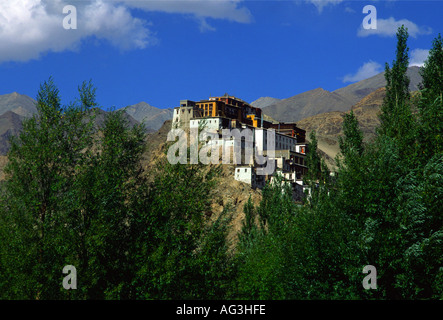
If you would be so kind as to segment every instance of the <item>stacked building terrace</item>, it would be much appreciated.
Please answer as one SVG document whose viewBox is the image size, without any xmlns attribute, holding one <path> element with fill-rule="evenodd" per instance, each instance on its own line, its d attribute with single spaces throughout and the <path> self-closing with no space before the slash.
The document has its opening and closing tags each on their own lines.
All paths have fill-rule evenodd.
<svg viewBox="0 0 443 320">
<path fill-rule="evenodd" d="M 219 134 L 219 144 L 225 146 L 229 144 L 233 145 L 233 141 L 223 140 L 222 129 L 248 129 L 252 131 L 252 147 L 260 150 L 264 156 L 268 156 L 268 161 L 275 161 L 274 171 L 270 174 L 262 175 L 257 175 L 257 169 L 261 166 L 254 161 L 247 164 L 243 163 L 237 163 L 235 169 L 235 179 L 249 184 L 254 188 L 263 188 L 266 182 L 275 178 L 276 172 L 280 173 L 284 180 L 292 184 L 294 192 L 298 193 L 303 187 L 302 179 L 307 170 L 305 163 L 306 150 L 305 131 L 297 127 L 296 123 L 273 122 L 265 120 L 261 109 L 253 106 L 238 98 L 225 94 L 225 95 L 198 101 L 186 100 L 180 100 L 180 106 L 174 108 L 172 128 L 191 129 L 204 127 Z M 271 131 L 275 138 L 274 148 L 272 154 L 267 150 L 267 141 Z M 238 141 L 242 149 L 246 148 L 247 144 L 243 141 Z"/>
</svg>

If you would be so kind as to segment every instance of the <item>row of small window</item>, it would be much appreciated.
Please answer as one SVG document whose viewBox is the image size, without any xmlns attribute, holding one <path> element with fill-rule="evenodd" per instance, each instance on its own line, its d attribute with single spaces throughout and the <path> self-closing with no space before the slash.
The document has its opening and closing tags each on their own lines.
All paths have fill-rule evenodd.
<svg viewBox="0 0 443 320">
<path fill-rule="evenodd" d="M 200 120 L 191 120 L 191 124 L 195 124 L 197 121 L 197 125 L 198 124 Z M 209 119 L 208 123 L 212 123 L 212 121 L 214 121 L 215 124 L 218 124 L 218 120 L 210 120 Z"/>
</svg>

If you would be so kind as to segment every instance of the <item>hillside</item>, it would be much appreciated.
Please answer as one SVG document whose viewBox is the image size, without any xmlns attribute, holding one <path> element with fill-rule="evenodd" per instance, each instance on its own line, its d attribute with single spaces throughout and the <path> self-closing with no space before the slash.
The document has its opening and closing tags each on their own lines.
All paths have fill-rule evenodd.
<svg viewBox="0 0 443 320">
<path fill-rule="evenodd" d="M 278 121 L 287 122 L 295 122 L 308 117 L 318 114 L 333 111 L 345 111 L 349 109 L 352 104 L 346 99 L 335 93 L 330 92 L 321 88 L 317 88 L 282 100 L 272 105 L 263 108 L 263 112 Z"/>
<path fill-rule="evenodd" d="M 8 111 L 1 115 L 0 116 L 0 155 L 6 155 L 10 147 L 9 139 L 11 135 L 12 136 L 16 135 L 21 131 L 22 127 L 22 123 L 23 117 L 11 111 Z"/>
<path fill-rule="evenodd" d="M 271 105 L 275 104 L 281 101 L 281 99 L 270 97 L 262 97 L 250 103 L 253 106 L 259 108 L 264 108 Z"/>
<path fill-rule="evenodd" d="M 20 116 L 28 117 L 33 115 L 37 111 L 36 106 L 36 101 L 28 96 L 26 95 L 22 95 L 16 92 L 10 94 L 0 95 L 0 115 L 8 111 L 11 111 Z"/>
<path fill-rule="evenodd" d="M 370 78 L 357 82 L 336 90 L 332 92 L 319 88 L 302 93 L 279 101 L 273 104 L 263 108 L 263 112 L 278 121 L 291 122 L 296 122 L 309 117 L 324 113 L 335 111 L 339 111 L 343 112 L 347 111 L 365 97 L 378 89 L 385 87 L 386 83 L 384 76 L 384 71 Z M 407 73 L 410 79 L 410 91 L 414 91 L 418 90 L 418 86 L 421 81 L 421 77 L 419 73 L 420 68 L 415 66 L 409 68 Z"/>
<path fill-rule="evenodd" d="M 236 237 L 241 228 L 244 216 L 243 209 L 250 196 L 254 204 L 258 204 L 261 199 L 261 191 L 252 189 L 248 184 L 234 180 L 234 165 L 221 165 L 221 172 L 218 178 L 214 192 L 216 195 L 212 202 L 213 213 L 215 219 L 227 206 L 232 205 L 233 211 L 231 226 L 228 237 L 229 241 L 236 241 Z M 158 131 L 148 134 L 146 138 L 147 144 L 147 149 L 144 155 L 143 163 L 143 167 L 148 176 L 148 179 L 153 177 L 152 173 L 157 169 L 158 165 L 166 157 L 167 145 L 167 135 L 171 127 L 171 120 L 165 122 Z"/>
<path fill-rule="evenodd" d="M 160 129 L 164 122 L 168 120 L 172 119 L 173 113 L 173 109 L 170 108 L 166 109 L 160 109 L 152 106 L 145 102 L 139 102 L 139 103 L 122 108 L 125 112 L 131 116 L 140 123 L 143 122 L 145 123 L 147 129 L 156 130 Z"/>
<path fill-rule="evenodd" d="M 318 146 L 329 167 L 333 168 L 334 164 L 333 160 L 339 151 L 338 137 L 343 135 L 342 127 L 343 123 L 343 115 L 353 110 L 364 136 L 364 141 L 367 141 L 374 136 L 376 128 L 380 123 L 378 116 L 385 94 L 385 88 L 380 88 L 362 99 L 349 110 L 345 112 L 334 111 L 320 114 L 306 118 L 297 122 L 298 126 L 306 131 L 308 141 L 309 135 L 311 131 L 315 130 L 318 138 Z"/>
<path fill-rule="evenodd" d="M 349 101 L 354 105 L 369 94 L 373 92 L 378 89 L 386 86 L 385 71 L 372 77 L 349 85 L 343 88 L 338 89 L 333 92 L 338 94 L 343 97 Z M 420 68 L 416 66 L 408 67 L 407 75 L 410 80 L 409 91 L 415 91 L 419 90 L 418 85 L 421 81 Z"/>
</svg>

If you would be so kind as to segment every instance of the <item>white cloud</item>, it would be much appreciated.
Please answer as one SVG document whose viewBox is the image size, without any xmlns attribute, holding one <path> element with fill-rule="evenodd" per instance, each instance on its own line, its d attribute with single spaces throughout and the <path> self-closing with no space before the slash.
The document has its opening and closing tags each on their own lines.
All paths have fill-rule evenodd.
<svg viewBox="0 0 443 320">
<path fill-rule="evenodd" d="M 410 21 L 406 19 L 396 20 L 392 17 L 387 19 L 383 19 L 377 18 L 377 29 L 364 29 L 361 24 L 357 34 L 357 35 L 361 37 L 366 37 L 370 35 L 377 35 L 387 37 L 392 37 L 396 35 L 397 29 L 403 25 L 408 29 L 408 33 L 411 37 L 415 38 L 420 35 L 430 34 L 432 31 L 432 29 L 428 27 L 421 27 Z"/>
<path fill-rule="evenodd" d="M 82 40 L 91 37 L 110 42 L 114 46 L 123 50 L 136 49 L 143 49 L 157 41 L 155 34 L 148 22 L 133 16 L 131 10 L 138 9 L 145 11 L 160 11 L 168 13 L 185 14 L 195 17 L 200 24 L 200 31 L 210 31 L 216 30 L 206 22 L 207 18 L 228 20 L 240 23 L 248 23 L 253 19 L 248 9 L 240 6 L 240 0 L 191 0 L 183 1 L 161 0 L 45 0 L 0 0 L 0 63 L 7 61 L 26 61 L 39 58 L 43 54 L 49 52 L 59 52 L 67 50 L 79 50 Z M 77 10 L 77 30 L 64 30 L 63 25 L 63 20 L 67 14 L 63 14 L 63 8 L 67 5 L 74 5 Z"/>
<path fill-rule="evenodd" d="M 126 5 L 132 8 L 136 8 L 148 11 L 157 11 L 169 13 L 188 14 L 201 18 L 223 19 L 241 23 L 248 23 L 252 21 L 252 16 L 249 10 L 245 7 L 241 7 L 240 4 L 242 0 L 166 0 L 158 0 L 154 1 L 150 0 L 120 0 Z"/>
<path fill-rule="evenodd" d="M 345 83 L 348 82 L 355 82 L 363 80 L 369 78 L 378 74 L 382 72 L 383 70 L 383 66 L 378 63 L 373 61 L 369 61 L 365 63 L 357 70 L 358 71 L 354 74 L 349 74 L 345 75 L 342 81 Z"/>
<path fill-rule="evenodd" d="M 425 62 L 429 54 L 429 50 L 425 49 L 415 49 L 410 52 L 410 61 L 409 66 L 416 66 L 420 67 L 424 66 L 424 62 Z"/>
<path fill-rule="evenodd" d="M 25 61 L 38 58 L 42 54 L 50 51 L 57 52 L 78 49 L 82 39 L 93 36 L 99 39 L 107 40 L 117 47 L 123 49 L 144 48 L 155 40 L 153 34 L 147 29 L 144 21 L 133 17 L 126 7 L 120 5 L 99 0 L 78 1 L 56 0 L 9 0 L 0 2 L 0 10 L 1 14 L 0 23 L 0 62 L 9 61 Z M 77 9 L 77 30 L 66 30 L 63 26 L 63 20 L 66 16 L 63 12 L 63 7 L 69 4 L 75 5 Z"/>
<path fill-rule="evenodd" d="M 135 8 L 147 11 L 151 11 L 164 12 L 174 14 L 179 14 L 190 15 L 196 18 L 200 25 L 200 32 L 215 31 L 216 29 L 208 23 L 207 18 L 220 19 L 241 23 L 250 23 L 253 19 L 252 15 L 246 7 L 241 7 L 240 4 L 243 0 L 158 0 L 154 1 L 150 0 L 121 0 L 126 5 L 131 8 Z"/>
<path fill-rule="evenodd" d="M 309 2 L 315 5 L 320 13 L 321 11 L 322 13 L 323 8 L 328 5 L 333 4 L 331 5 L 335 5 L 342 2 L 344 0 L 306 0 Z"/>
<path fill-rule="evenodd" d="M 205 18 L 200 18 L 198 19 L 200 22 L 200 32 L 215 31 L 216 29 L 207 22 Z"/>
</svg>

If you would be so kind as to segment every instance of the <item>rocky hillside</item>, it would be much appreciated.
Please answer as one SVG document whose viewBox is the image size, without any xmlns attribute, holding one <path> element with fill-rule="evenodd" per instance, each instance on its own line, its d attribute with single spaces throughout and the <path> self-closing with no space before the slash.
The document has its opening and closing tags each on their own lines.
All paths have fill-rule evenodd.
<svg viewBox="0 0 443 320">
<path fill-rule="evenodd" d="M 364 136 L 366 142 L 374 136 L 376 128 L 380 123 L 378 116 L 385 94 L 385 88 L 381 88 L 366 96 L 349 110 L 345 112 L 341 112 L 337 111 L 324 113 L 306 118 L 297 122 L 298 126 L 306 131 L 308 141 L 309 135 L 312 130 L 316 131 L 318 142 L 318 146 L 329 167 L 333 168 L 334 164 L 333 160 L 339 151 L 339 146 L 338 142 L 339 136 L 343 135 L 342 127 L 343 123 L 343 115 L 353 110 Z"/>
<path fill-rule="evenodd" d="M 0 155 L 6 155 L 10 147 L 9 140 L 11 136 L 15 136 L 21 131 L 22 127 L 22 123 L 23 117 L 11 111 L 6 111 L 4 114 L 0 115 Z"/>
<path fill-rule="evenodd" d="M 275 104 L 281 101 L 281 99 L 279 99 L 271 97 L 262 97 L 252 102 L 251 103 L 252 106 L 259 108 L 264 108 L 271 105 Z"/>
<path fill-rule="evenodd" d="M 212 202 L 213 213 L 215 218 L 222 212 L 224 208 L 230 205 L 233 207 L 233 213 L 230 230 L 228 237 L 230 241 L 236 241 L 237 233 L 241 230 L 242 222 L 244 218 L 243 208 L 250 197 L 257 206 L 261 199 L 261 191 L 252 189 L 248 184 L 234 180 L 234 165 L 226 165 L 221 165 L 221 172 L 218 178 L 215 191 L 215 197 Z M 151 133 L 147 135 L 147 149 L 144 156 L 143 162 L 143 166 L 148 175 L 152 177 L 151 173 L 155 171 L 159 163 L 166 158 L 167 146 L 167 135 L 171 127 L 171 120 L 164 122 L 161 128 L 156 132 Z"/>
<path fill-rule="evenodd" d="M 0 115 L 8 111 L 11 111 L 20 116 L 24 117 L 28 116 L 32 116 L 37 111 L 36 106 L 36 101 L 28 96 L 26 95 L 22 95 L 16 92 L 10 94 L 0 95 Z"/>
<path fill-rule="evenodd" d="M 277 103 L 264 108 L 263 107 L 263 112 L 278 121 L 285 122 L 295 122 L 308 117 L 319 114 L 332 111 L 346 111 L 353 105 L 346 99 L 335 93 L 317 87 L 317 89 L 311 90 L 280 101 Z"/>
<path fill-rule="evenodd" d="M 156 130 L 160 129 L 164 122 L 164 121 L 172 119 L 173 115 L 173 109 L 170 108 L 166 109 L 160 109 L 152 106 L 145 102 L 141 102 L 134 105 L 131 105 L 124 108 L 125 112 L 131 116 L 140 123 L 143 122 L 145 123 L 147 129 Z"/>
<path fill-rule="evenodd" d="M 346 99 L 354 105 L 371 93 L 378 89 L 386 86 L 385 71 L 372 77 L 349 85 L 343 88 L 333 91 Z M 409 76 L 410 82 L 409 88 L 410 92 L 419 90 L 418 86 L 422 79 L 420 75 L 420 68 L 416 66 L 408 67 L 407 74 L 408 78 Z"/>
<path fill-rule="evenodd" d="M 343 88 L 330 92 L 321 88 L 314 89 L 276 102 L 263 108 L 263 112 L 276 120 L 284 122 L 297 122 L 303 119 L 320 114 L 334 111 L 345 112 L 349 110 L 362 99 L 368 95 L 381 88 L 385 87 L 386 83 L 383 72 L 372 77 L 349 85 Z M 418 86 L 421 81 L 420 71 L 420 67 L 410 67 L 407 73 L 410 80 L 410 91 L 414 91 L 418 90 Z"/>
</svg>

